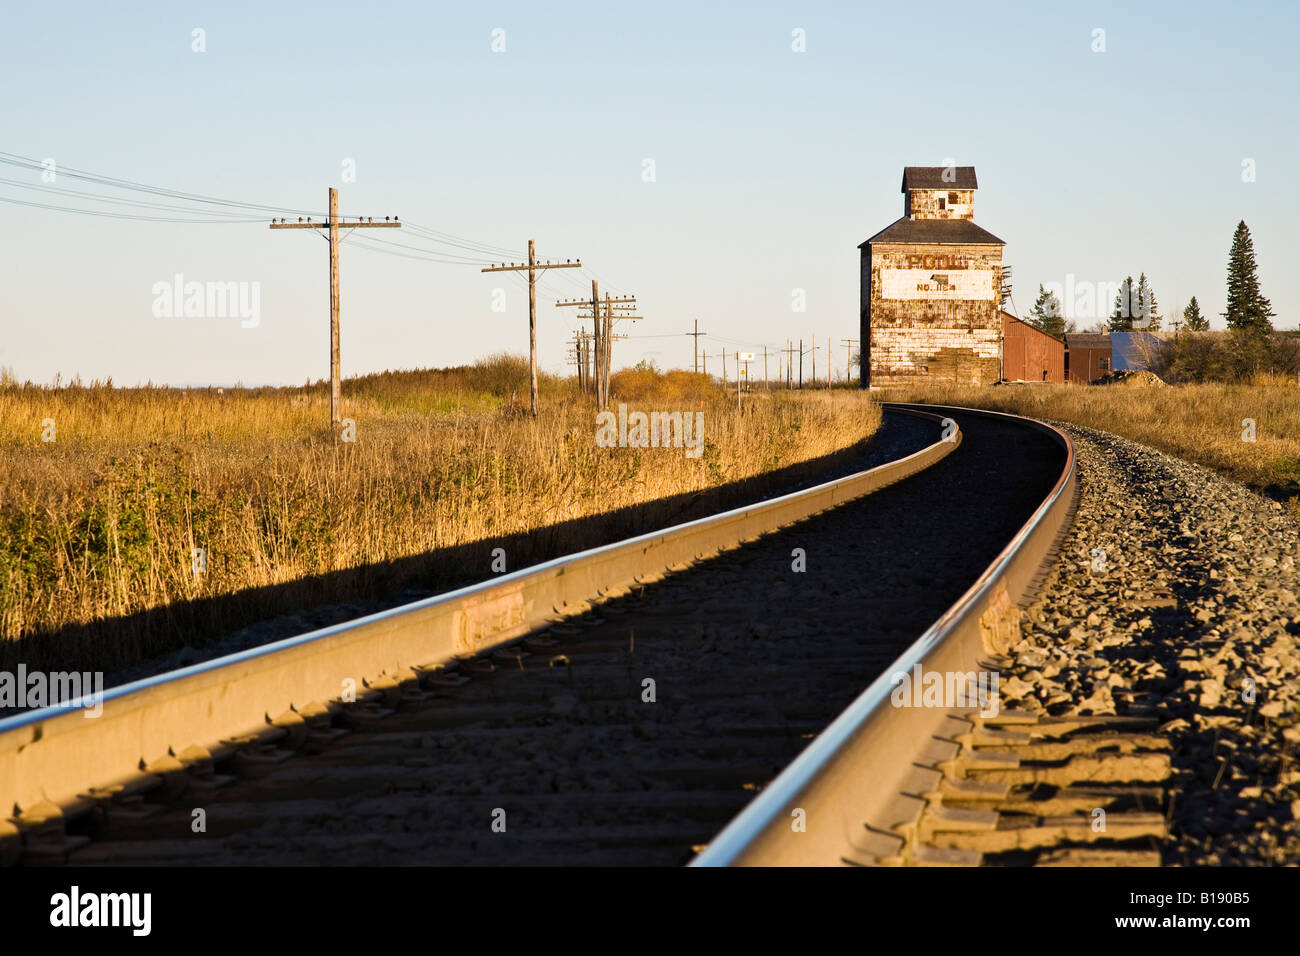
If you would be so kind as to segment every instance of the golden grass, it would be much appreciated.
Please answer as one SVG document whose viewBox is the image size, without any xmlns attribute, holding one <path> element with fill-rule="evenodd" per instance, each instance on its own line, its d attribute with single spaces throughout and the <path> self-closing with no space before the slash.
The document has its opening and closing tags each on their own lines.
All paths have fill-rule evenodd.
<svg viewBox="0 0 1300 956">
<path fill-rule="evenodd" d="M 938 402 L 999 410 L 1091 427 L 1123 436 L 1215 470 L 1286 502 L 1291 515 L 1300 521 L 1300 391 L 1294 379 L 1260 376 L 1248 385 L 1203 384 L 1156 387 L 1043 385 L 970 388 L 930 386 L 891 390 L 880 397 L 891 400 Z M 1255 422 L 1255 442 L 1243 440 L 1246 418 Z"/>
<path fill-rule="evenodd" d="M 344 382 L 344 415 L 356 420 L 356 443 L 337 443 L 328 427 L 327 391 L 322 384 L 297 388 L 182 391 L 154 388 L 0 386 L 0 637 L 29 644 L 75 631 L 78 657 L 88 655 L 86 635 L 121 646 L 121 654 L 93 654 L 112 666 L 315 603 L 382 597 L 403 587 L 430 587 L 488 576 L 487 562 L 466 568 L 464 545 L 510 540 L 508 569 L 629 530 L 615 525 L 562 536 L 538 534 L 539 529 L 723 486 L 842 451 L 868 437 L 879 424 L 879 409 L 864 395 L 850 397 L 778 392 L 747 397 L 744 416 L 737 416 L 733 396 L 688 373 L 621 373 L 614 377 L 613 396 L 644 410 L 703 410 L 705 447 L 697 460 L 679 449 L 597 448 L 594 404 L 567 380 L 543 377 L 541 417 L 527 416 L 527 362 L 499 356 L 469 368 L 380 374 Z M 42 421 L 53 418 L 56 441 L 41 442 Z M 194 548 L 206 551 L 206 572 L 195 573 Z M 187 616 L 171 610 L 183 605 L 201 609 Z M 670 521 L 679 503 L 654 518 Z"/>
</svg>

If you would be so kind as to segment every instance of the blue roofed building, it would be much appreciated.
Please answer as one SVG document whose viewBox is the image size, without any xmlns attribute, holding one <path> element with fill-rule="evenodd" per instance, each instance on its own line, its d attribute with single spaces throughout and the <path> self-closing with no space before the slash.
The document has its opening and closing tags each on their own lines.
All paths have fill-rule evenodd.
<svg viewBox="0 0 1300 956">
<path fill-rule="evenodd" d="M 1111 366 L 1114 371 L 1139 371 L 1148 370 L 1155 356 L 1164 346 L 1163 341 L 1152 332 L 1140 331 L 1116 331 L 1109 334 L 1111 346 Z"/>
</svg>

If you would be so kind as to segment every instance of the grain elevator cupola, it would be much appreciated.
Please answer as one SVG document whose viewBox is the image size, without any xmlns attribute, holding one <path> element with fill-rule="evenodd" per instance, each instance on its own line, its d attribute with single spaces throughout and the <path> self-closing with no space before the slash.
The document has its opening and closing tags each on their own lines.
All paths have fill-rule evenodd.
<svg viewBox="0 0 1300 956">
<path fill-rule="evenodd" d="M 905 215 L 861 244 L 861 326 L 863 387 L 899 384 L 922 379 L 957 384 L 995 383 L 1001 376 L 1002 316 L 1002 241 L 973 222 L 973 199 L 977 184 L 974 166 L 908 167 L 903 168 L 902 189 Z"/>
<path fill-rule="evenodd" d="M 905 167 L 903 175 L 904 215 L 913 220 L 973 219 L 973 197 L 977 184 L 974 167 Z"/>
</svg>

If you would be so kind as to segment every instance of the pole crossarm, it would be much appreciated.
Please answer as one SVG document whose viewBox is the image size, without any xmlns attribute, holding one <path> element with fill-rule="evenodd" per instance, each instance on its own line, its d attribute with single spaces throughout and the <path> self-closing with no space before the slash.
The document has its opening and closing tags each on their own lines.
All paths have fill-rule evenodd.
<svg viewBox="0 0 1300 956">
<path fill-rule="evenodd" d="M 356 228 L 400 228 L 403 224 L 397 220 L 375 222 L 372 217 L 367 221 L 363 221 L 359 217 L 357 222 L 347 222 L 343 216 L 334 224 L 341 228 L 346 228 L 350 230 Z M 289 222 L 283 220 L 273 221 L 269 224 L 269 229 L 327 229 L 332 225 L 328 220 L 297 222 Z"/>
<path fill-rule="evenodd" d="M 555 303 L 556 307 L 575 306 L 590 307 L 593 300 L 589 298 L 584 299 L 560 300 Z M 615 305 L 624 303 L 636 305 L 636 297 L 627 297 L 629 298 L 609 299 L 608 302 Z M 602 306 L 606 304 L 606 300 L 600 300 Z"/>
<path fill-rule="evenodd" d="M 509 271 L 541 271 L 554 268 L 579 268 L 583 265 L 580 260 L 571 262 L 540 262 L 530 265 L 529 263 L 515 264 L 516 263 L 495 265 L 480 269 L 482 273 Z"/>
</svg>

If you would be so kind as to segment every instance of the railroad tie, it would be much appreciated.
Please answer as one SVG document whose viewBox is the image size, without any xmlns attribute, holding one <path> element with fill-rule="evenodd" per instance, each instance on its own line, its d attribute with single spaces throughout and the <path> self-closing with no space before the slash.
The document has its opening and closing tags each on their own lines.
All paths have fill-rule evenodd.
<svg viewBox="0 0 1300 956">
<path fill-rule="evenodd" d="M 928 794 L 920 819 L 908 829 L 908 844 L 900 856 L 887 862 L 911 865 L 1159 866 L 1158 844 L 1168 836 L 1166 783 L 1172 774 L 1168 739 L 1152 732 L 1156 722 L 1145 718 L 1098 716 L 1041 717 L 1028 712 L 1005 711 L 993 718 L 969 713 L 970 731 L 957 737 L 958 754 L 936 766 L 943 776 Z"/>
</svg>

